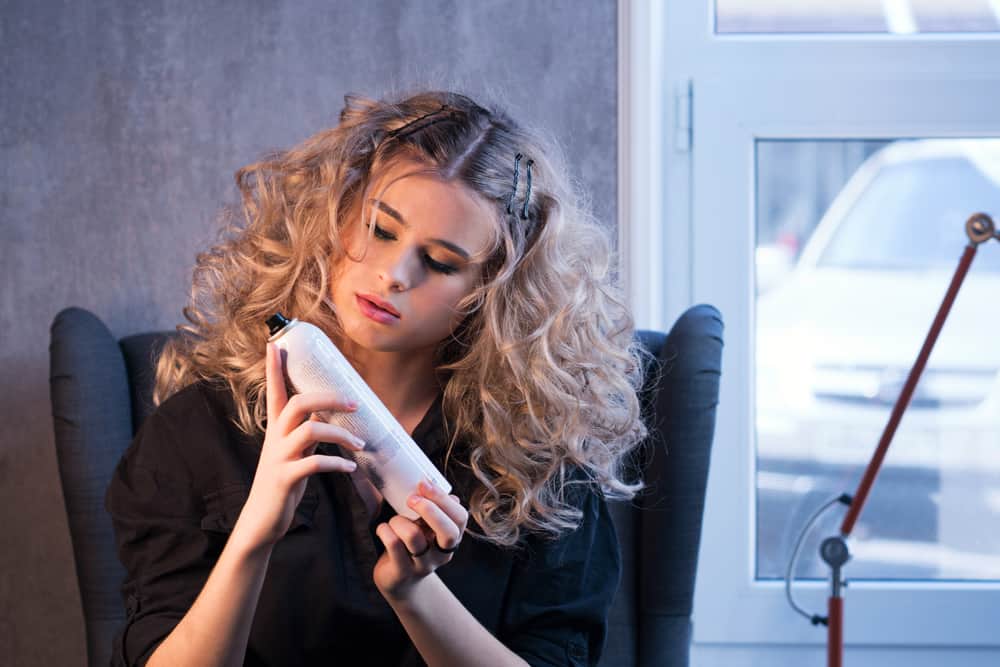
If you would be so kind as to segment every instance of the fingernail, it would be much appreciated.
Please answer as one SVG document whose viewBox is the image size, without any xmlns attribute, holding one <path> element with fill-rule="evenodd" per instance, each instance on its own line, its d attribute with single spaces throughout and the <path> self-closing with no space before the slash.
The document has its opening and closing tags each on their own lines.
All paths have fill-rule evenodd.
<svg viewBox="0 0 1000 667">
<path fill-rule="evenodd" d="M 348 462 L 349 466 L 349 471 L 353 472 L 357 469 L 357 465 L 354 461 L 350 461 Z"/>
<path fill-rule="evenodd" d="M 355 401 L 349 401 L 347 405 L 349 409 L 354 410 L 358 408 L 359 404 Z"/>
<path fill-rule="evenodd" d="M 407 499 L 407 504 L 411 506 L 416 506 L 421 500 L 420 496 L 416 495 L 412 495 Z"/>
<path fill-rule="evenodd" d="M 358 447 L 362 449 L 365 448 L 366 444 L 364 440 L 354 435 L 353 440 Z"/>
</svg>

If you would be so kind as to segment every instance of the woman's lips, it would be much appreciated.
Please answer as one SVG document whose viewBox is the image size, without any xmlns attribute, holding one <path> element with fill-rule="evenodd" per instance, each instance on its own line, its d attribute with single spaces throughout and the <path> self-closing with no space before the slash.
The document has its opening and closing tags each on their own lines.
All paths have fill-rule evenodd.
<svg viewBox="0 0 1000 667">
<path fill-rule="evenodd" d="M 400 318 L 384 309 L 377 306 L 375 304 L 357 294 L 356 299 L 361 312 L 368 318 L 380 323 L 387 324 L 392 324 L 399 321 Z"/>
<path fill-rule="evenodd" d="M 391 303 L 372 294 L 366 293 L 358 293 L 355 295 L 370 302 L 376 306 L 384 310 L 397 317 L 401 317 L 398 311 Z"/>
</svg>

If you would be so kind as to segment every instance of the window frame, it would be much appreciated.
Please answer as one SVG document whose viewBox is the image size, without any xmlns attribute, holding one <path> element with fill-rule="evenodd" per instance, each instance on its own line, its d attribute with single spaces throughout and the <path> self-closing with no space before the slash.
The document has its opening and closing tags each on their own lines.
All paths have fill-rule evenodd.
<svg viewBox="0 0 1000 667">
<path fill-rule="evenodd" d="M 715 35 L 713 3 L 649 3 L 621 0 L 619 10 L 621 81 L 619 238 L 624 280 L 639 327 L 665 329 L 690 303 L 709 302 L 720 308 L 726 323 L 722 383 L 696 587 L 694 638 L 696 647 L 764 645 L 824 646 L 826 633 L 793 612 L 785 601 L 782 583 L 754 580 L 754 312 L 753 265 L 755 213 L 754 143 L 758 139 L 824 139 L 1000 136 L 1000 117 L 990 117 L 1000 94 L 1000 52 L 1000 37 L 997 33 L 886 35 L 869 34 Z M 895 647 L 901 657 L 905 647 L 980 648 L 1000 656 L 995 620 L 1000 616 L 1000 583 L 857 581 L 845 593 L 845 639 L 848 647 Z M 827 582 L 798 582 L 795 589 L 802 605 L 825 614 Z M 742 554 L 735 562 L 733 544 L 743 545 Z M 941 617 L 960 621 L 940 624 Z"/>
</svg>

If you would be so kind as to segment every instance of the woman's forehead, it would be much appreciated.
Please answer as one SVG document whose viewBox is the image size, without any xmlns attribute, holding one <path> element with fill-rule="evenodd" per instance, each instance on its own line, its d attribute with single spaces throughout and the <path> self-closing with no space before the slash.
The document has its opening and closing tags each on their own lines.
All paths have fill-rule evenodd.
<svg viewBox="0 0 1000 667">
<path fill-rule="evenodd" d="M 495 226 L 493 219 L 495 215 L 494 207 L 461 181 L 456 180 L 446 181 L 428 165 L 411 161 L 399 161 L 386 169 L 374 182 L 365 203 L 369 213 L 377 209 L 406 226 L 413 224 L 470 231 L 478 227 L 482 235 L 488 235 Z"/>
</svg>

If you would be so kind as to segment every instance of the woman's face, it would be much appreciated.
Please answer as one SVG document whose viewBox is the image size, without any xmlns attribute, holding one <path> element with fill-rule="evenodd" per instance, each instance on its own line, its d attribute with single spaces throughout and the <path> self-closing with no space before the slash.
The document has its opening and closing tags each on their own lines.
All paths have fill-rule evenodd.
<svg viewBox="0 0 1000 667">
<path fill-rule="evenodd" d="M 480 259 L 491 241 L 491 213 L 486 203 L 462 184 L 444 182 L 428 174 L 410 174 L 422 167 L 419 163 L 399 161 L 388 169 L 369 191 L 373 194 L 351 217 L 344 230 L 344 242 L 349 254 L 333 272 L 331 297 L 345 335 L 363 349 L 382 351 L 431 351 L 460 324 L 462 317 L 456 310 L 458 303 L 474 289 L 482 270 Z M 373 306 L 372 299 L 389 304 L 395 315 Z M 374 224 L 372 239 L 368 239 L 368 224 Z M 381 192 L 381 202 L 375 203 L 374 196 Z"/>
</svg>

